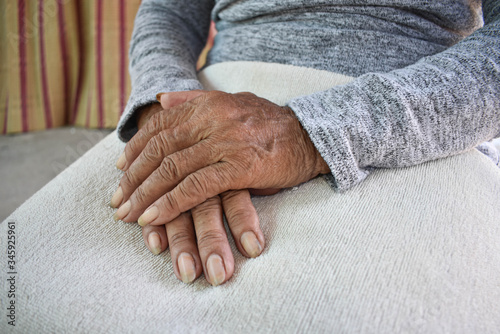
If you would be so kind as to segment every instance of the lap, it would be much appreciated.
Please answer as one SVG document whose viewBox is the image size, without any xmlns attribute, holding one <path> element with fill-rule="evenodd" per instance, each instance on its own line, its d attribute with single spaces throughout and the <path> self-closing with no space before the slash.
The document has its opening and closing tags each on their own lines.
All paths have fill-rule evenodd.
<svg viewBox="0 0 500 334">
<path fill-rule="evenodd" d="M 139 226 L 113 221 L 108 202 L 117 186 L 120 174 L 113 165 L 124 147 L 114 132 L 37 193 L 1 224 L 2 245 L 6 245 L 8 220 L 16 223 L 16 329 L 22 333 L 42 328 L 47 331 L 152 332 L 161 331 L 232 332 L 236 331 L 329 332 L 344 331 L 403 332 L 494 332 L 500 325 L 497 309 L 500 294 L 500 172 L 488 159 L 476 151 L 410 168 L 377 171 L 355 188 L 343 193 L 334 192 L 323 179 L 319 178 L 271 197 L 253 198 L 268 245 L 260 258 L 248 259 L 240 255 L 230 239 L 235 259 L 235 275 L 225 285 L 214 288 L 201 278 L 187 286 L 175 279 L 168 252 L 155 257 L 144 247 Z M 204 85 L 226 90 L 232 79 L 234 89 L 256 91 L 230 75 L 246 76 L 247 82 L 261 78 L 259 70 L 269 71 L 265 64 L 258 69 L 240 67 L 237 74 L 230 67 L 223 83 L 211 79 L 218 71 L 205 75 Z M 285 82 L 299 73 L 278 66 L 279 78 Z M 275 87 L 269 99 L 287 100 Z M 9 288 L 7 280 L 2 280 L 2 293 L 6 295 Z M 308 70 L 303 73 L 302 78 L 313 78 Z M 2 309 L 6 309 L 8 299 L 2 299 Z M 10 327 L 3 318 L 0 328 Z"/>
</svg>

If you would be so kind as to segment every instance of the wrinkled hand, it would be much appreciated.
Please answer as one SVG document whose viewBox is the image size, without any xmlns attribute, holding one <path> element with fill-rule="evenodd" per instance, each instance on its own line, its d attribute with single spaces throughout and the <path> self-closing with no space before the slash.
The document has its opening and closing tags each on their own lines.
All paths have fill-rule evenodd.
<svg viewBox="0 0 500 334">
<path fill-rule="evenodd" d="M 231 189 L 255 188 L 260 189 L 290 187 L 309 180 L 321 173 L 329 173 L 329 168 L 316 149 L 290 108 L 282 107 L 249 93 L 231 94 L 213 91 L 201 95 L 194 99 L 178 106 L 155 114 L 127 145 L 125 149 L 127 171 L 123 176 L 120 184 L 128 189 L 135 189 L 127 203 L 128 210 L 119 218 L 125 221 L 138 221 L 141 226 L 148 224 L 159 225 L 164 224 L 208 199 Z M 166 103 L 166 97 L 162 96 L 162 104 Z"/>
<path fill-rule="evenodd" d="M 224 212 L 237 247 L 244 256 L 255 257 L 260 254 L 264 246 L 264 238 L 260 228 L 258 218 L 247 190 L 225 192 L 220 197 L 216 196 L 193 208 L 191 212 L 182 214 L 167 224 L 158 226 L 148 225 L 142 228 L 144 242 L 153 254 L 159 254 L 169 246 L 175 275 L 185 283 L 190 283 L 204 271 L 207 279 L 212 285 L 218 285 L 226 281 L 232 276 L 234 269 L 234 259 L 228 241 L 223 221 L 222 214 Z M 172 107 L 205 93 L 202 91 L 188 91 L 182 92 L 169 93 L 167 103 Z M 153 115 L 163 109 L 160 104 L 154 104 L 142 109 L 137 120 L 139 130 L 143 127 Z M 112 206 L 117 207 L 125 200 L 121 186 L 111 201 Z M 122 157 L 116 166 L 124 170 L 124 161 Z M 266 190 L 263 194 L 271 194 L 277 192 L 273 190 Z M 132 193 L 134 189 L 130 190 L 125 193 Z"/>
</svg>

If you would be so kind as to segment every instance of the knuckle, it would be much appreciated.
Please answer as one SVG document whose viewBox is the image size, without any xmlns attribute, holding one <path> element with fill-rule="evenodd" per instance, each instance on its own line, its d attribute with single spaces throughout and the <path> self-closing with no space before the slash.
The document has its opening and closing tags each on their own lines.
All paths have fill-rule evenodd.
<svg viewBox="0 0 500 334">
<path fill-rule="evenodd" d="M 209 153 L 207 155 L 213 158 L 217 157 L 219 161 L 220 160 L 224 158 L 226 152 L 229 151 L 230 147 L 225 142 L 220 143 L 217 137 L 215 134 L 214 139 L 211 138 L 204 140 L 205 151 Z"/>
<path fill-rule="evenodd" d="M 255 216 L 253 210 L 246 207 L 231 207 L 226 209 L 226 215 L 228 219 L 231 226 L 236 228 L 249 226 L 253 227 L 255 220 Z"/>
<path fill-rule="evenodd" d="M 162 157 L 163 153 L 162 141 L 160 137 L 160 135 L 154 135 L 148 142 L 144 151 L 143 152 L 143 156 L 146 160 L 150 161 L 154 161 L 157 160 Z"/>
<path fill-rule="evenodd" d="M 158 147 L 160 152 L 164 155 L 165 155 L 170 151 L 171 147 L 170 143 L 173 138 L 172 137 L 172 130 L 170 129 L 168 130 L 164 130 L 159 133 L 156 137 Z"/>
<path fill-rule="evenodd" d="M 245 97 L 255 97 L 257 96 L 253 93 L 247 91 L 245 92 L 240 92 L 234 95 Z"/>
<path fill-rule="evenodd" d="M 125 148 L 126 157 L 127 156 L 132 156 L 134 152 L 136 152 L 138 149 L 137 145 L 138 147 L 137 139 L 136 141 L 134 136 L 127 144 Z"/>
<path fill-rule="evenodd" d="M 178 163 L 173 157 L 169 156 L 165 157 L 167 158 L 164 158 L 159 168 L 158 169 L 158 173 L 161 178 L 167 181 L 176 180 L 178 180 L 181 176 L 181 172 L 179 168 Z"/>
<path fill-rule="evenodd" d="M 135 200 L 136 203 L 140 205 L 147 204 L 148 198 L 148 193 L 145 188 L 141 186 L 134 191 L 133 196 Z"/>
<path fill-rule="evenodd" d="M 257 153 L 255 148 L 251 146 L 247 146 L 249 147 L 242 148 L 239 153 L 237 159 L 234 159 L 243 167 L 245 167 L 250 165 L 258 158 Z"/>
<path fill-rule="evenodd" d="M 162 122 L 162 117 L 161 113 L 154 113 L 156 114 L 152 115 L 150 119 L 148 120 L 146 128 L 145 128 L 147 133 L 148 131 L 151 135 L 152 134 L 157 132 L 157 129 L 161 128 Z"/>
<path fill-rule="evenodd" d="M 130 168 L 129 170 L 128 170 L 124 173 L 120 182 L 120 185 L 125 193 L 128 191 L 132 191 L 137 187 L 138 183 L 137 177 L 136 176 Z"/>
<path fill-rule="evenodd" d="M 261 172 L 258 167 L 259 167 L 255 162 L 255 160 L 251 159 L 244 155 L 239 157 L 228 162 L 224 171 L 219 171 L 218 173 L 221 178 L 228 179 L 225 181 L 233 183 L 234 182 L 236 187 L 232 189 L 240 189 L 247 188 L 247 185 L 252 178 L 252 176 L 257 175 Z"/>
<path fill-rule="evenodd" d="M 243 189 L 248 187 L 242 185 L 246 184 L 247 177 L 243 169 L 239 169 L 232 163 L 230 162 L 223 165 L 215 165 L 212 178 L 215 180 L 217 188 L 221 192 L 225 191 L 229 189 Z"/>
<path fill-rule="evenodd" d="M 221 205 L 221 200 L 219 196 L 214 196 L 214 197 L 207 199 L 202 205 L 202 206 L 206 206 L 212 208 L 219 208 Z"/>
<path fill-rule="evenodd" d="M 219 196 L 214 196 L 191 210 L 194 212 L 194 219 L 199 220 L 209 220 L 214 218 L 212 217 L 221 217 L 222 213 L 221 208 L 221 202 Z"/>
<path fill-rule="evenodd" d="M 173 234 L 169 234 L 169 243 L 171 248 L 178 248 L 183 246 L 184 245 L 194 243 L 194 239 L 192 234 L 185 230 L 180 230 L 182 231 L 177 231 Z"/>
<path fill-rule="evenodd" d="M 213 106 L 213 104 L 217 104 L 221 103 L 226 100 L 227 97 L 231 95 L 225 92 L 219 91 L 211 91 L 205 95 L 205 97 L 206 101 L 210 103 L 211 106 Z"/>
<path fill-rule="evenodd" d="M 171 193 L 167 193 L 164 197 L 162 204 L 163 208 L 168 212 L 179 212 L 179 205 L 175 197 L 173 197 Z"/>
<path fill-rule="evenodd" d="M 213 247 L 214 244 L 219 244 L 225 242 L 227 242 L 227 236 L 225 232 L 225 231 L 217 229 L 212 229 L 206 231 L 198 236 L 198 244 L 200 248 L 207 247 L 205 246 Z"/>
<path fill-rule="evenodd" d="M 228 93 L 226 93 L 222 91 L 216 90 L 211 90 L 213 91 L 209 91 L 207 94 L 208 97 L 212 97 L 223 96 Z"/>
<path fill-rule="evenodd" d="M 191 126 L 188 121 L 187 123 L 183 123 L 182 126 L 176 126 L 171 129 L 168 135 L 170 140 L 165 139 L 165 145 L 169 145 L 169 142 L 182 142 L 184 138 L 185 140 L 186 133 L 188 134 L 192 134 L 193 132 L 192 126 Z M 172 149 L 176 146 L 175 145 L 171 145 L 172 147 L 168 146 L 164 146 L 170 148 L 168 149 Z"/>
<path fill-rule="evenodd" d="M 181 189 L 185 192 L 186 196 L 190 196 L 192 194 L 207 194 L 208 188 L 207 180 L 200 175 L 198 174 L 190 174 L 189 176 L 185 178 L 185 183 L 184 181 L 185 188 Z"/>
<path fill-rule="evenodd" d="M 240 198 L 245 190 L 228 190 L 230 191 L 223 192 L 220 196 L 223 204 L 225 205 L 229 203 L 234 203 L 232 202 L 239 199 L 237 198 Z"/>
</svg>

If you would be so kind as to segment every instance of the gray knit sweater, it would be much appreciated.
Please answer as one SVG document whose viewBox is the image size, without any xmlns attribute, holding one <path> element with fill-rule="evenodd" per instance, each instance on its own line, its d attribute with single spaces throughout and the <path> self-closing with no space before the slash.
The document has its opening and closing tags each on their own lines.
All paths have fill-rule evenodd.
<svg viewBox="0 0 500 334">
<path fill-rule="evenodd" d="M 196 77 L 195 62 L 206 41 L 210 19 L 214 20 L 219 32 L 208 58 L 208 64 L 239 60 L 273 62 L 321 69 L 357 77 L 352 83 L 288 101 L 291 107 L 332 171 L 329 178 L 333 186 L 341 190 L 349 188 L 364 179 L 372 168 L 407 166 L 459 153 L 500 135 L 500 0 L 438 0 L 422 1 L 400 0 L 222 0 L 217 1 L 143 0 L 137 15 L 130 50 L 130 69 L 132 80 L 132 93 L 118 127 L 121 140 L 128 140 L 137 132 L 133 114 L 139 108 L 154 102 L 156 93 L 202 88 Z"/>
</svg>

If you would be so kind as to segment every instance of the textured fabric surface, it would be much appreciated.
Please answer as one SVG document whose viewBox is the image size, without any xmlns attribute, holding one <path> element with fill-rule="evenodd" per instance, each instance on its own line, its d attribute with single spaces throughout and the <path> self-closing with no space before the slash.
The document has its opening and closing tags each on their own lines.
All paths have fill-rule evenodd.
<svg viewBox="0 0 500 334">
<path fill-rule="evenodd" d="M 500 167 L 500 153 L 498 149 L 495 145 L 495 141 L 496 142 L 500 141 L 500 138 L 497 139 L 493 141 L 483 143 L 477 147 L 478 150 L 490 158 L 494 164 Z"/>
<path fill-rule="evenodd" d="M 133 113 L 141 107 L 156 102 L 156 93 L 202 88 L 196 76 L 195 61 L 206 39 L 210 17 L 214 20 L 219 31 L 207 60 L 209 65 L 229 61 L 259 61 L 304 66 L 357 77 L 351 84 L 335 87 L 325 87 L 323 91 L 288 102 L 330 168 L 332 186 L 344 190 L 362 181 L 373 168 L 387 168 L 409 166 L 462 152 L 500 135 L 500 0 L 450 0 L 426 1 L 390 0 L 323 0 L 305 1 L 205 0 L 196 2 L 144 0 L 138 12 L 130 48 L 132 92 L 125 111 L 117 128 L 123 141 L 130 139 L 137 130 Z"/>
<path fill-rule="evenodd" d="M 114 165 L 124 146 L 113 132 L 31 198 L 0 225 L 2 275 L 1 284 L 1 309 L 6 313 L 8 284 L 5 278 L 7 222 L 16 222 L 16 301 L 17 323 L 13 332 L 26 333 L 70 332 L 75 333 L 252 333 L 256 332 L 315 333 L 347 332 L 384 333 L 496 333 L 500 325 L 500 172 L 488 158 L 476 151 L 409 168 L 375 171 L 361 184 L 343 193 L 334 192 L 322 177 L 270 197 L 253 198 L 267 242 L 266 249 L 258 259 L 246 259 L 240 255 L 230 239 L 235 259 L 235 275 L 225 284 L 214 289 L 201 277 L 189 286 L 179 282 L 173 274 L 169 251 L 155 257 L 144 247 L 139 225 L 113 222 L 109 200 L 116 188 L 121 174 Z M 349 78 L 326 72 L 289 66 L 252 63 L 230 63 L 210 66 L 199 77 L 207 87 L 230 91 L 249 90 L 279 103 L 290 98 L 289 94 L 308 94 L 315 89 L 346 82 Z M 11 332 L 5 318 L 2 314 L 0 332 Z"/>
<path fill-rule="evenodd" d="M 128 46 L 132 31 L 134 19 L 141 0 L 98 1 L 60 0 L 0 0 L 0 133 L 17 133 L 52 128 L 68 124 L 96 128 L 114 128 L 124 108 L 130 91 L 130 78 L 128 74 Z"/>
</svg>

